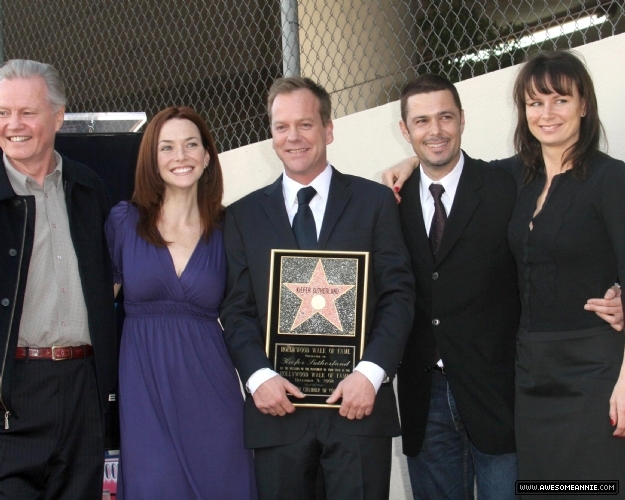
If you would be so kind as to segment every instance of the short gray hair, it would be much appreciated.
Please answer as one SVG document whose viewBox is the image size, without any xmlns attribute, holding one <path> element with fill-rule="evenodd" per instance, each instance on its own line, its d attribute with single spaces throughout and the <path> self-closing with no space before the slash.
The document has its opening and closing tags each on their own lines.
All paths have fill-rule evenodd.
<svg viewBox="0 0 625 500">
<path fill-rule="evenodd" d="M 20 59 L 15 59 L 5 62 L 0 68 L 0 80 L 28 79 L 40 77 L 44 80 L 48 91 L 48 101 L 55 112 L 66 104 L 65 86 L 59 74 L 55 68 L 48 64 L 30 60 Z"/>
</svg>

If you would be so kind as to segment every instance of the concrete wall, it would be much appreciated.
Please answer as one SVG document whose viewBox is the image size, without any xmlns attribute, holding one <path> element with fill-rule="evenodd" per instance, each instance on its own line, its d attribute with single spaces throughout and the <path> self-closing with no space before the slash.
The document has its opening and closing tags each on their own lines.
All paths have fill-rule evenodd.
<svg viewBox="0 0 625 500">
<path fill-rule="evenodd" d="M 329 148 L 329 161 L 343 172 L 379 180 L 382 171 L 410 154 L 411 150 L 399 132 L 398 122 L 400 118 L 398 101 L 334 120 L 335 141 Z M 466 125 L 463 140 L 463 147 L 470 156 L 487 160 L 509 156 L 513 153 L 512 144 L 515 116 L 512 104 L 511 89 L 519 67 L 512 67 L 462 82 L 457 85 L 465 112 Z M 599 101 L 600 115 L 606 130 L 609 144 L 608 152 L 614 157 L 625 160 L 625 33 L 578 48 L 578 52 L 584 57 L 593 77 Z M 225 179 L 225 203 L 229 204 L 242 196 L 275 180 L 282 173 L 282 166 L 271 148 L 271 140 L 223 153 L 221 158 Z M 409 482 L 401 449 L 401 439 L 397 438 L 394 442 L 391 499 L 396 500 L 411 498 Z"/>
</svg>

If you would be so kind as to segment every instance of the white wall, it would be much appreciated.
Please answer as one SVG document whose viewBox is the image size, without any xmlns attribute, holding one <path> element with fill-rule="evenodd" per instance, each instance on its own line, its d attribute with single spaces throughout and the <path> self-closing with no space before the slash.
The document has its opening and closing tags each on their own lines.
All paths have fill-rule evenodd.
<svg viewBox="0 0 625 500">
<path fill-rule="evenodd" d="M 399 132 L 399 102 L 395 102 L 372 109 L 334 120 L 334 143 L 329 146 L 329 161 L 343 172 L 379 180 L 382 171 L 410 154 L 411 150 Z M 519 67 L 512 67 L 462 82 L 457 85 L 465 112 L 466 125 L 462 145 L 470 156 L 487 160 L 509 156 L 513 153 L 512 141 L 515 119 L 511 95 L 513 83 Z M 625 161 L 625 34 L 620 34 L 576 49 L 585 59 L 595 83 L 599 104 L 600 114 L 607 133 L 610 155 Z M 220 154 L 225 180 L 225 204 L 231 203 L 242 196 L 275 180 L 283 170 L 271 147 L 271 140 L 259 143 Z M 401 449 L 401 438 L 394 441 L 391 500 L 411 499 L 409 482 Z"/>
</svg>

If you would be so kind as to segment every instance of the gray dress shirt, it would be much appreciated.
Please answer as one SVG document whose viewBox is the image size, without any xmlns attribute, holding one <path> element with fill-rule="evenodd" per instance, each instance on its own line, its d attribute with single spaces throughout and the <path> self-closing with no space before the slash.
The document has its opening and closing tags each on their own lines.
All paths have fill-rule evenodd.
<svg viewBox="0 0 625 500">
<path fill-rule="evenodd" d="M 56 167 L 53 172 L 46 176 L 42 187 L 33 179 L 16 170 L 4 154 L 3 161 L 10 183 L 18 196 L 34 196 L 36 205 L 34 241 L 32 255 L 29 266 L 18 341 L 18 347 L 50 347 L 55 345 L 68 346 L 91 344 L 88 326 L 88 319 L 78 267 L 77 257 L 72 243 L 62 178 L 62 157 L 55 151 Z"/>
</svg>

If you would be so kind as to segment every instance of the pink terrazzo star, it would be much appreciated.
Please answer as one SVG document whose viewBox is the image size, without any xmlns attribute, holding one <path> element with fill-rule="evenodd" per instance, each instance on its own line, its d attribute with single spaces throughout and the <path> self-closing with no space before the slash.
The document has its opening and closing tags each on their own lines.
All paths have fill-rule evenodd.
<svg viewBox="0 0 625 500">
<path fill-rule="evenodd" d="M 296 328 L 311 317 L 318 313 L 331 323 L 339 330 L 343 333 L 343 328 L 336 308 L 335 301 L 341 296 L 354 287 L 354 285 L 336 285 L 328 283 L 325 272 L 320 258 L 309 283 L 284 283 L 285 286 L 302 300 L 299 309 L 292 326 L 291 330 Z"/>
</svg>

